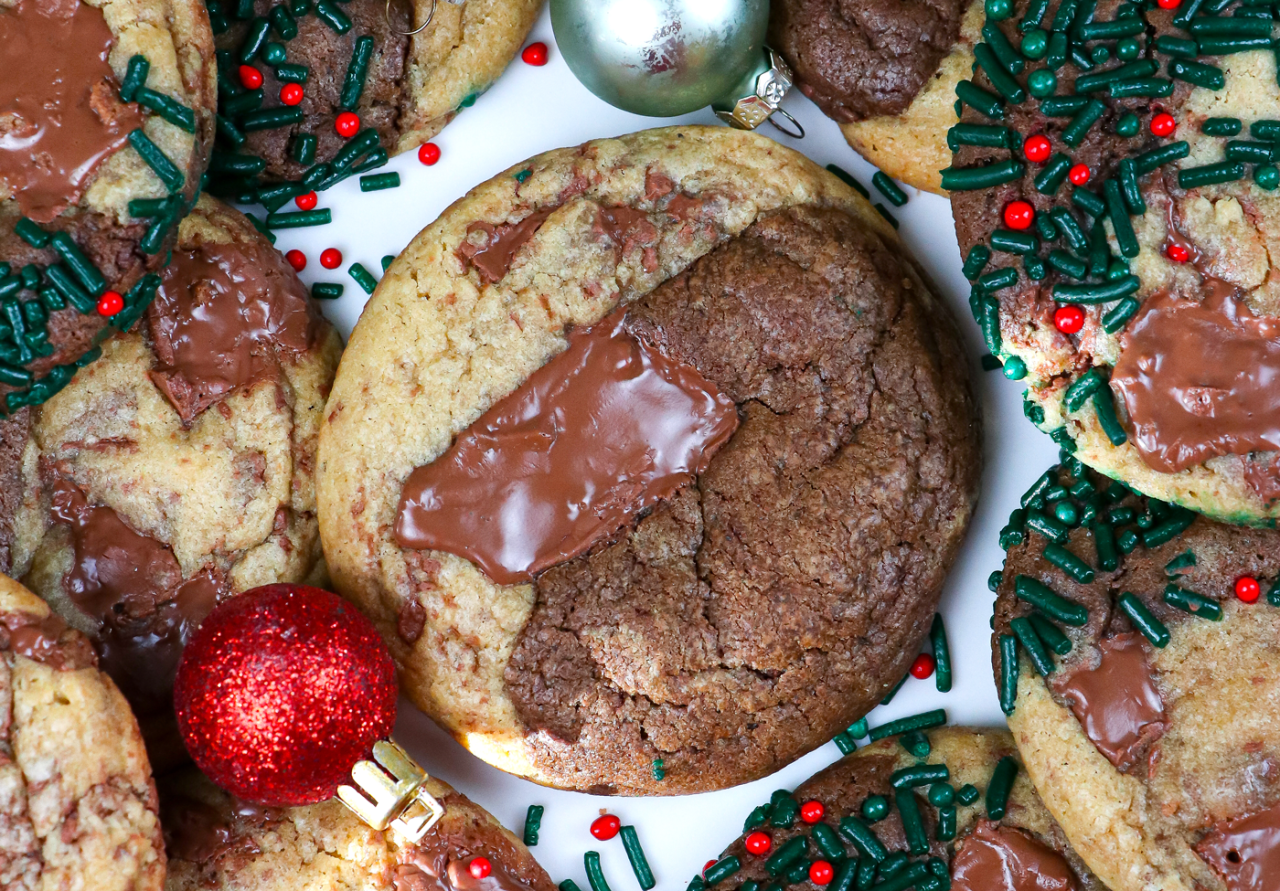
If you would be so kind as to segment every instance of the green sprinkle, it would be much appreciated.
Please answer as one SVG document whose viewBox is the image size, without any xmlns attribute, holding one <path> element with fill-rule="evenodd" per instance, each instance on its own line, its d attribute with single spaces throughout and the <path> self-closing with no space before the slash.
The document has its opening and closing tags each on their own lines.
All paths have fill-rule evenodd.
<svg viewBox="0 0 1280 891">
<path fill-rule="evenodd" d="M 1166 571 L 1170 573 L 1177 573 L 1184 569 L 1190 568 L 1197 565 L 1197 559 L 1193 551 L 1189 549 L 1170 560 L 1165 566 Z"/>
<path fill-rule="evenodd" d="M 872 178 L 872 183 L 885 197 L 888 201 L 896 207 L 902 206 L 908 201 L 908 196 L 893 180 L 881 171 L 877 171 Z"/>
<path fill-rule="evenodd" d="M 828 860 L 834 862 L 844 856 L 845 851 L 842 843 L 832 828 L 826 823 L 820 822 L 813 825 L 811 832 L 811 836 L 820 853 Z"/>
<path fill-rule="evenodd" d="M 777 828 L 791 828 L 799 814 L 799 805 L 791 795 L 785 794 L 776 796 L 769 813 L 768 820 L 771 825 Z"/>
<path fill-rule="evenodd" d="M 999 637 L 1000 664 L 999 697 L 1001 709 L 1007 715 L 1012 715 L 1015 709 L 1017 693 L 1019 669 L 1017 653 L 1017 639 L 1012 635 L 1004 634 Z M 960 789 L 961 802 L 967 804 L 973 802 L 964 802 L 965 788 Z"/>
<path fill-rule="evenodd" d="M 1280 607 L 1280 578 L 1270 587 L 1267 596 L 1268 603 L 1273 606 Z"/>
<path fill-rule="evenodd" d="M 1100 72 L 1079 77 L 1076 81 L 1076 89 L 1082 93 L 1101 91 L 1118 82 L 1146 78 L 1157 73 L 1158 69 L 1157 63 L 1151 60 L 1142 60 L 1129 63 Z"/>
<path fill-rule="evenodd" d="M 362 192 L 376 191 L 399 187 L 401 183 L 399 174 L 395 172 L 390 172 L 381 174 L 367 175 L 360 177 L 360 187 Z"/>
<path fill-rule="evenodd" d="M 1065 544 L 1069 536 L 1069 530 L 1055 520 L 1037 511 L 1029 511 L 1027 517 L 1026 524 L 1029 529 L 1037 532 L 1054 543 Z"/>
<path fill-rule="evenodd" d="M 769 808 L 768 804 L 756 806 L 748 816 L 744 823 L 743 829 L 743 833 L 749 832 L 759 827 L 764 823 Z"/>
<path fill-rule="evenodd" d="M 315 15 L 332 30 L 339 35 L 347 33 L 352 27 L 352 21 L 330 0 L 316 0 L 315 7 Z"/>
<path fill-rule="evenodd" d="M 1280 171 L 1272 164 L 1257 166 L 1254 171 L 1254 180 L 1257 185 L 1267 191 L 1273 191 L 1280 186 Z"/>
<path fill-rule="evenodd" d="M 303 109 L 299 106 L 285 107 L 257 110 L 243 115 L 240 120 L 240 128 L 246 132 L 276 129 L 302 123 L 303 119 Z"/>
<path fill-rule="evenodd" d="M 1062 131 L 1062 139 L 1069 146 L 1076 147 L 1081 143 L 1091 128 L 1102 116 L 1106 110 L 1106 106 L 1098 100 L 1092 98 L 1073 118 L 1069 125 Z"/>
<path fill-rule="evenodd" d="M 1012 12 L 1012 4 L 1011 0 L 985 0 L 984 6 L 984 10 L 988 19 L 992 21 L 1001 21 L 1008 18 Z"/>
<path fill-rule="evenodd" d="M 1028 618 L 1039 639 L 1052 651 L 1058 655 L 1064 656 L 1070 653 L 1072 646 L 1070 639 L 1051 621 L 1037 613 L 1032 613 Z"/>
<path fill-rule="evenodd" d="M 237 117 L 243 114 L 260 108 L 264 100 L 264 91 L 260 88 L 251 91 L 247 91 L 223 102 L 220 109 L 224 115 L 233 118 Z"/>
<path fill-rule="evenodd" d="M 48 246 L 52 236 L 33 221 L 24 216 L 19 219 L 14 227 L 15 233 L 29 245 L 38 249 L 42 249 Z"/>
<path fill-rule="evenodd" d="M 257 17 L 251 22 L 238 56 L 240 63 L 247 64 L 252 62 L 262 49 L 266 42 L 270 28 L 270 23 L 266 17 Z"/>
<path fill-rule="evenodd" d="M 975 245 L 970 251 L 964 262 L 962 271 L 967 280 L 975 281 L 985 268 L 991 257 L 991 251 L 983 245 Z"/>
<path fill-rule="evenodd" d="M 290 155 L 295 162 L 308 166 L 314 162 L 318 139 L 314 134 L 300 133 L 293 137 L 290 147 Z"/>
<path fill-rule="evenodd" d="M 944 623 L 941 614 L 936 613 L 931 626 L 930 636 L 935 663 L 935 677 L 936 689 L 940 692 L 950 692 L 953 682 L 953 673 L 951 656 Z"/>
<path fill-rule="evenodd" d="M 84 288 L 94 297 L 99 296 L 107 290 L 107 281 L 93 263 L 79 248 L 65 232 L 57 232 L 52 236 L 51 243 L 54 250 Z"/>
<path fill-rule="evenodd" d="M 988 590 L 993 593 L 997 593 L 1003 581 L 1003 572 L 1000 570 L 996 570 L 989 574 L 987 582 Z"/>
<path fill-rule="evenodd" d="M 1180 511 L 1165 522 L 1144 532 L 1142 536 L 1144 545 L 1149 548 L 1156 548 L 1172 540 L 1181 534 L 1195 522 L 1196 514 L 1190 511 Z"/>
<path fill-rule="evenodd" d="M 310 227 L 327 224 L 332 222 L 330 209 L 324 208 L 307 211 L 268 213 L 266 220 L 266 226 L 272 229 Z"/>
<path fill-rule="evenodd" d="M 1087 264 L 1081 260 L 1063 250 L 1055 249 L 1048 256 L 1047 261 L 1050 266 L 1067 276 L 1077 279 L 1083 279 L 1087 274 Z"/>
<path fill-rule="evenodd" d="M 287 60 L 287 52 L 285 48 L 282 44 L 275 42 L 268 42 L 263 49 L 263 58 L 268 64 L 277 65 Z"/>
<path fill-rule="evenodd" d="M 1056 193 L 1066 179 L 1072 165 L 1071 159 L 1066 155 L 1059 153 L 1054 155 L 1040 172 L 1035 176 L 1033 183 L 1036 189 L 1043 194 L 1052 195 Z"/>
<path fill-rule="evenodd" d="M 1055 671 L 1053 660 L 1044 644 L 1027 618 L 1016 618 L 1011 621 L 1010 626 L 1015 636 L 1039 674 L 1046 677 Z"/>
<path fill-rule="evenodd" d="M 1170 642 L 1170 634 L 1168 630 L 1132 592 L 1125 592 L 1119 598 L 1118 605 L 1138 630 L 1157 648 L 1164 648 Z"/>
<path fill-rule="evenodd" d="M 1064 408 L 1067 413 L 1073 413 L 1081 409 L 1092 395 L 1107 384 L 1099 369 L 1095 367 L 1082 375 L 1068 387 L 1064 397 Z"/>
<path fill-rule="evenodd" d="M 1073 250 L 1080 251 L 1088 247 L 1088 239 L 1079 223 L 1068 209 L 1064 207 L 1055 207 L 1049 213 L 1057 226 L 1061 229 L 1068 244 Z"/>
<path fill-rule="evenodd" d="M 1204 16 L 1191 19 L 1189 30 L 1195 35 L 1238 37 L 1260 37 L 1271 38 L 1272 22 L 1268 20 L 1235 17 L 1225 18 Z"/>
<path fill-rule="evenodd" d="M 328 300 L 337 299 L 341 297 L 345 287 L 339 283 L 325 283 L 321 282 L 313 285 L 311 290 L 311 294 L 314 299 L 323 300 Z"/>
<path fill-rule="evenodd" d="M 922 862 L 914 862 L 890 878 L 874 886 L 873 891 L 903 891 L 917 885 L 929 875 L 928 866 Z M 926 837 L 924 841 L 926 851 L 928 843 Z M 924 891 L 923 885 L 920 891 Z"/>
<path fill-rule="evenodd" d="M 1141 305 L 1140 301 L 1132 297 L 1125 297 L 1104 313 L 1101 319 L 1103 328 L 1106 333 L 1113 334 L 1118 333 L 1138 311 Z"/>
<path fill-rule="evenodd" d="M 940 841 L 949 841 L 954 840 L 957 834 L 957 810 L 955 806 L 946 805 L 939 807 L 937 823 L 936 838 Z"/>
<path fill-rule="evenodd" d="M 891 786 L 895 789 L 908 789 L 930 784 L 946 782 L 950 777 L 949 770 L 946 765 L 918 765 L 907 768 L 903 768 L 893 772 L 890 778 Z"/>
<path fill-rule="evenodd" d="M 656 881 L 640 842 L 634 826 L 626 825 L 621 827 L 620 835 L 624 849 L 640 887 L 645 891 L 655 888 Z M 740 864 L 738 858 L 730 856 L 723 859 L 706 872 L 704 879 L 708 887 L 738 871 Z"/>
<path fill-rule="evenodd" d="M 832 741 L 836 744 L 842 755 L 848 755 L 857 750 L 857 745 L 855 741 L 848 737 L 846 733 L 842 732 L 835 735 Z"/>
<path fill-rule="evenodd" d="M 895 802 L 899 812 L 909 852 L 914 855 L 918 856 L 928 853 L 929 844 L 918 802 L 915 793 L 909 789 L 899 789 L 895 794 Z"/>
<path fill-rule="evenodd" d="M 1190 59 L 1194 59 L 1201 53 L 1196 41 L 1165 35 L 1156 38 L 1155 47 L 1157 51 L 1171 56 Z"/>
<path fill-rule="evenodd" d="M 383 256 L 380 261 L 383 272 L 385 273 L 394 260 L 396 255 L 389 254 Z"/>
<path fill-rule="evenodd" d="M 1221 68 L 1198 62 L 1174 59 L 1169 63 L 1168 70 L 1171 77 L 1178 80 L 1182 80 L 1197 86 L 1213 90 L 1221 90 L 1225 88 L 1225 75 Z"/>
<path fill-rule="evenodd" d="M 1144 175 L 1151 172 L 1160 167 L 1186 157 L 1190 154 L 1189 144 L 1185 141 L 1177 141 L 1139 155 L 1134 158 L 1138 175 Z"/>
<path fill-rule="evenodd" d="M 860 860 L 855 858 L 846 860 L 834 861 L 839 863 L 834 878 L 827 891 L 853 891 Z M 738 891 L 747 891 L 745 883 Z"/>
<path fill-rule="evenodd" d="M 1044 30 L 1037 28 L 1026 33 L 1021 42 L 1020 47 L 1021 53 L 1029 59 L 1036 60 L 1043 59 L 1048 50 L 1049 35 Z"/>
<path fill-rule="evenodd" d="M 994 22 L 989 21 L 983 24 L 981 32 L 986 45 L 995 58 L 1001 71 L 1011 75 L 1016 75 L 1021 73 L 1025 67 L 1025 62 L 1006 37 L 1003 32 Z"/>
<path fill-rule="evenodd" d="M 611 891 L 602 871 L 599 852 L 589 851 L 584 854 L 584 864 L 590 886 L 593 891 Z"/>
<path fill-rule="evenodd" d="M 128 61 L 125 76 L 121 82 L 119 93 L 121 100 L 127 103 L 133 102 L 138 89 L 145 85 L 149 72 L 149 62 L 144 56 L 136 54 Z"/>
<path fill-rule="evenodd" d="M 928 791 L 927 798 L 930 804 L 937 808 L 947 807 L 955 802 L 955 792 L 954 787 L 947 782 L 940 782 L 932 785 Z"/>
<path fill-rule="evenodd" d="M 1236 37 L 1200 36 L 1197 41 L 1199 52 L 1205 55 L 1227 55 L 1244 52 L 1268 49 L 1272 48 L 1274 43 L 1270 37 Z"/>
<path fill-rule="evenodd" d="M 704 891 L 705 887 L 705 883 L 700 875 L 694 877 L 686 887 L 686 891 Z M 774 883 L 766 887 L 769 888 L 775 888 Z"/>
<path fill-rule="evenodd" d="M 1016 269 L 1009 267 L 1000 267 L 992 270 L 982 275 L 978 280 L 978 287 L 990 294 L 1016 284 L 1018 278 Z"/>
<path fill-rule="evenodd" d="M 1007 379 L 1015 381 L 1021 380 L 1026 377 L 1028 370 L 1024 360 L 1015 355 L 1010 355 L 1003 364 L 1003 374 Z"/>
<path fill-rule="evenodd" d="M 881 701 L 880 705 L 887 705 L 893 700 L 904 685 L 909 676 L 909 672 L 903 674 L 899 681 L 890 690 Z"/>
<path fill-rule="evenodd" d="M 523 843 L 529 847 L 536 846 L 538 842 L 540 826 L 545 807 L 538 805 L 530 805 L 527 810 L 523 833 Z"/>
<path fill-rule="evenodd" d="M 1023 261 L 1024 270 L 1028 278 L 1033 281 L 1042 281 L 1046 278 L 1048 273 L 1043 261 L 1036 255 L 1030 254 L 1024 256 Z"/>
<path fill-rule="evenodd" d="M 1100 390 L 1094 394 L 1092 400 L 1099 423 L 1112 445 L 1117 447 L 1127 442 L 1127 435 L 1117 417 L 1112 394 L 1109 389 Z"/>
<path fill-rule="evenodd" d="M 1043 100 L 1040 105 L 1041 112 L 1050 117 L 1072 117 L 1085 107 L 1090 100 L 1086 96 L 1076 95 L 1050 97 Z"/>
<path fill-rule="evenodd" d="M 1170 583 L 1164 590 L 1163 599 L 1169 605 L 1196 616 L 1214 621 L 1220 621 L 1223 615 L 1221 605 L 1214 600 L 1201 594 L 1181 588 Z"/>
<path fill-rule="evenodd" d="M 1080 285 L 1060 284 L 1054 286 L 1053 296 L 1056 301 L 1066 303 L 1092 304 L 1107 303 L 1123 298 L 1137 291 L 1141 283 L 1137 275 L 1129 275 L 1116 280 L 1100 284 L 1084 284 Z"/>
<path fill-rule="evenodd" d="M 1106 205 L 1102 198 L 1089 190 L 1079 186 L 1074 186 L 1071 193 L 1071 200 L 1074 205 L 1084 210 L 1093 217 L 1102 217 L 1106 212 Z"/>
<path fill-rule="evenodd" d="M 1008 799 L 1018 772 L 1017 761 L 1011 756 L 1006 756 L 997 764 L 987 788 L 986 799 L 986 808 L 988 818 L 994 821 L 999 821 L 1005 816 Z"/>
<path fill-rule="evenodd" d="M 999 321 L 999 309 L 998 300 L 989 294 L 982 293 L 979 302 L 980 314 L 978 320 L 983 339 L 989 351 L 995 356 L 1002 351 L 1002 338 Z"/>
<path fill-rule="evenodd" d="M 1118 121 L 1116 127 L 1117 134 L 1126 138 L 1131 138 L 1135 136 L 1140 132 L 1141 126 L 1141 122 L 1137 115 L 1131 112 L 1126 112 Z"/>
<path fill-rule="evenodd" d="M 309 77 L 309 68 L 305 65 L 290 63 L 282 63 L 275 67 L 275 75 L 279 81 L 287 83 L 306 83 Z"/>
<path fill-rule="evenodd" d="M 854 177 L 848 172 L 842 168 L 834 164 L 827 164 L 826 169 L 833 174 L 843 182 L 858 192 L 865 198 L 869 198 L 871 193 Z"/>
<path fill-rule="evenodd" d="M 785 872 L 806 854 L 808 849 L 808 839 L 802 835 L 797 835 L 778 848 L 765 862 L 765 869 L 772 876 L 778 876 Z"/>
<path fill-rule="evenodd" d="M 340 106 L 348 110 L 354 110 L 359 102 L 366 81 L 368 65 L 374 49 L 374 41 L 371 36 L 365 35 L 357 39 L 353 53 L 348 65 L 339 101 Z"/>
<path fill-rule="evenodd" d="M 1059 595 L 1040 582 L 1026 575 L 1018 575 L 1015 580 L 1015 593 L 1018 598 L 1028 603 L 1056 621 L 1075 627 L 1083 627 L 1088 622 L 1088 610 L 1082 605 Z"/>
<path fill-rule="evenodd" d="M 81 287 L 73 278 L 70 272 L 60 265 L 55 264 L 48 267 L 45 271 L 46 276 L 53 287 L 83 316 L 96 312 L 96 303 Z"/>
<path fill-rule="evenodd" d="M 926 735 L 919 731 L 912 731 L 899 737 L 898 741 L 902 748 L 918 759 L 924 759 L 928 757 L 931 751 L 931 745 Z"/>
<path fill-rule="evenodd" d="M 1084 24 L 1077 29 L 1078 38 L 1085 41 L 1109 40 L 1141 34 L 1145 28 L 1145 24 L 1140 18 L 1120 19 L 1112 21 L 1097 21 Z"/>
<path fill-rule="evenodd" d="M 266 160 L 256 155 L 238 154 L 215 150 L 211 155 L 209 169 L 216 173 L 247 177 L 251 177 L 263 172 L 266 166 Z"/>
<path fill-rule="evenodd" d="M 282 5 L 277 5 L 270 10 L 269 19 L 272 28 L 283 40 L 291 40 L 298 35 L 296 22 L 287 7 Z"/>
<path fill-rule="evenodd" d="M 1109 93 L 1114 98 L 1145 97 L 1166 97 L 1171 95 L 1173 91 L 1173 81 L 1160 78 L 1140 78 L 1115 82 L 1110 85 Z"/>
<path fill-rule="evenodd" d="M 1125 158 L 1119 163 L 1120 186 L 1126 210 L 1128 214 L 1140 215 L 1146 212 L 1147 206 L 1141 192 L 1136 164 L 1132 158 Z"/>
<path fill-rule="evenodd" d="M 216 132 L 234 147 L 238 147 L 244 144 L 246 138 L 241 130 L 228 118 L 221 114 L 217 114 L 215 117 Z"/>
<path fill-rule="evenodd" d="M 956 86 L 956 94 L 960 101 L 987 117 L 998 120 L 1003 119 L 1004 115 L 1003 102 L 1001 98 L 967 80 L 961 80 Z"/>
<path fill-rule="evenodd" d="M 1037 69 L 1028 78 L 1028 89 L 1032 96 L 1038 98 L 1044 98 L 1053 95 L 1057 88 L 1058 82 L 1056 75 L 1048 69 Z"/>
<path fill-rule="evenodd" d="M 861 813 L 868 820 L 875 822 L 885 818 L 889 811 L 889 807 L 887 799 L 881 795 L 872 795 L 863 801 L 861 808 Z"/>
<path fill-rule="evenodd" d="M 1122 255 L 1129 258 L 1138 256 L 1140 247 L 1129 216 L 1129 211 L 1125 203 L 1120 184 L 1116 179 L 1109 179 L 1104 185 L 1108 214 L 1111 220 L 1115 236 Z"/>
<path fill-rule="evenodd" d="M 785 874 L 783 878 L 788 885 L 798 884 L 807 880 L 809 871 L 811 866 L 811 861 L 807 859 L 802 859 L 790 868 Z"/>
<path fill-rule="evenodd" d="M 1079 557 L 1060 545 L 1048 543 L 1043 551 L 1043 555 L 1046 560 L 1061 569 L 1074 580 L 1082 584 L 1091 584 L 1095 577 L 1093 569 Z"/>
<path fill-rule="evenodd" d="M 924 730 L 942 726 L 946 724 L 946 709 L 937 709 L 889 722 L 870 730 L 870 737 L 873 742 L 881 739 L 906 733 L 917 730 Z"/>
<path fill-rule="evenodd" d="M 1141 46 L 1138 41 L 1130 37 L 1120 40 L 1117 45 L 1117 54 L 1122 60 L 1131 61 L 1137 59 L 1141 53 Z"/>
<path fill-rule="evenodd" d="M 185 181 L 184 175 L 158 146 L 148 138 L 143 130 L 139 128 L 132 131 L 128 136 L 128 141 L 171 193 L 178 192 L 183 188 Z"/>
<path fill-rule="evenodd" d="M 1221 162 L 1221 163 L 1181 169 L 1178 173 L 1178 183 L 1181 188 L 1188 189 L 1208 185 L 1235 181 L 1243 178 L 1245 171 L 1245 166 L 1243 162 Z"/>
</svg>

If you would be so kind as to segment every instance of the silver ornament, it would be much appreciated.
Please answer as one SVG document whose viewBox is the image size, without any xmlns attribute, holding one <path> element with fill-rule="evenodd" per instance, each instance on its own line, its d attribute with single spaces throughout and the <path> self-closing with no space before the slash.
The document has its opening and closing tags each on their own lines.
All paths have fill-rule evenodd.
<svg viewBox="0 0 1280 891">
<path fill-rule="evenodd" d="M 755 126 L 775 110 L 790 83 L 788 71 L 782 79 L 774 76 L 776 58 L 763 48 L 769 13 L 769 0 L 551 0 L 552 22 L 558 47 L 574 74 L 591 92 L 615 106 L 640 115 L 669 117 L 684 114 L 713 104 L 737 126 Z M 771 100 L 769 111 L 761 116 L 763 100 Z M 741 101 L 756 100 L 738 114 Z"/>
</svg>

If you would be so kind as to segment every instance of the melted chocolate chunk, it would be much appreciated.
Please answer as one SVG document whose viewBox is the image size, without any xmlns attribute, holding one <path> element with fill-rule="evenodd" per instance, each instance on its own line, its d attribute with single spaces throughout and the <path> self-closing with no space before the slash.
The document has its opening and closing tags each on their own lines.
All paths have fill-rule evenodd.
<svg viewBox="0 0 1280 891">
<path fill-rule="evenodd" d="M 22 213 L 39 222 L 49 222 L 78 201 L 91 176 L 143 120 L 137 107 L 119 102 L 118 86 L 107 58 L 115 40 L 100 10 L 78 0 L 20 0 L 16 7 L 0 10 L 0 125 L 0 177 L 15 194 Z"/>
<path fill-rule="evenodd" d="M 238 242 L 222 244 L 207 242 L 195 249 L 176 252 L 149 313 L 150 329 L 158 364 L 151 377 L 187 425 L 207 408 L 235 390 L 279 373 L 280 362 L 306 350 L 314 342 L 318 329 L 316 313 L 300 280 L 278 252 L 263 244 Z"/>
<path fill-rule="evenodd" d="M 397 866 L 394 875 L 395 891 L 531 891 L 531 887 L 506 869 L 502 863 L 490 858 L 490 873 L 481 879 L 470 874 L 469 866 L 474 857 L 463 851 L 451 850 L 452 845 L 441 845 L 426 838 L 420 848 L 409 851 L 404 862 Z"/>
<path fill-rule="evenodd" d="M 1163 699 L 1156 685 L 1141 642 L 1135 633 L 1125 633 L 1101 641 L 1098 645 L 1100 660 L 1095 669 L 1082 668 L 1057 684 L 1059 693 L 1066 698 L 1088 737 L 1108 760 L 1120 770 L 1127 770 L 1143 747 L 1163 734 L 1165 728 Z"/>
<path fill-rule="evenodd" d="M 1221 877 L 1228 891 L 1280 891 L 1280 804 L 1268 810 L 1250 816 L 1218 823 L 1195 847 L 1196 851 Z"/>
<path fill-rule="evenodd" d="M 60 617 L 52 614 L 40 620 L 28 614 L 0 615 L 0 649 L 7 648 L 18 655 L 49 666 L 58 671 L 72 671 L 97 666 L 97 658 L 89 641 L 82 634 L 69 628 Z"/>
<path fill-rule="evenodd" d="M 1162 294 L 1149 298 L 1123 335 L 1112 382 L 1124 402 L 1133 431 L 1133 441 L 1146 462 L 1157 471 L 1172 473 L 1187 469 L 1218 455 L 1280 450 L 1280 319 L 1256 317 L 1235 287 L 1209 279 L 1202 303 Z"/>
<path fill-rule="evenodd" d="M 1073 872 L 1064 858 L 1058 853 L 1020 830 L 1005 827 L 985 819 L 980 821 L 974 831 L 961 841 L 951 867 L 952 891 L 1075 891 L 1078 886 Z"/>
<path fill-rule="evenodd" d="M 473 223 L 468 226 L 466 239 L 457 249 L 458 258 L 476 270 L 484 282 L 491 284 L 498 282 L 508 273 L 517 253 L 533 236 L 555 208 L 549 208 L 533 212 L 520 222 L 495 225 L 482 221 Z"/>
<path fill-rule="evenodd" d="M 167 855 L 172 859 L 201 864 L 212 863 L 230 855 L 254 856 L 262 851 L 251 837 L 236 832 L 236 824 L 243 822 L 259 827 L 271 820 L 280 820 L 283 812 L 274 809 L 269 811 L 251 805 L 246 811 L 238 801 L 233 801 L 229 812 L 185 796 L 175 795 L 165 797 L 162 803 L 162 817 Z"/>
<path fill-rule="evenodd" d="M 620 310 L 595 326 L 570 332 L 568 348 L 530 376 L 518 390 L 495 405 L 457 439 L 443 456 L 411 473 L 402 494 L 394 533 L 402 547 L 441 550 L 468 558 L 501 585 L 528 581 L 534 574 L 578 556 L 624 527 L 640 512 L 669 497 L 705 470 L 716 451 L 728 441 L 739 423 L 735 404 L 690 366 L 672 360 L 628 330 Z"/>
</svg>

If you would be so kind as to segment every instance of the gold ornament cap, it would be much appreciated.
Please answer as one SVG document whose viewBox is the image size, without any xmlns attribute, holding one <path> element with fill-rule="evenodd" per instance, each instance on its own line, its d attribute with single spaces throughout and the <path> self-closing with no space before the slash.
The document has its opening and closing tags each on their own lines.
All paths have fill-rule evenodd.
<svg viewBox="0 0 1280 891">
<path fill-rule="evenodd" d="M 795 132 L 779 126 L 784 134 L 803 139 L 804 131 L 799 122 L 782 108 L 782 103 L 794 85 L 794 75 L 784 59 L 774 50 L 766 46 L 763 50 L 761 64 L 746 77 L 735 94 L 738 99 L 713 103 L 713 109 L 718 117 L 731 126 L 739 129 L 754 130 L 775 114 L 782 114 L 795 127 Z"/>
<path fill-rule="evenodd" d="M 360 760 L 351 770 L 353 785 L 341 785 L 337 791 L 337 798 L 358 817 L 377 831 L 392 829 L 409 844 L 417 844 L 445 814 L 444 806 L 423 788 L 429 776 L 397 743 L 385 739 L 373 745 L 373 760 Z"/>
</svg>

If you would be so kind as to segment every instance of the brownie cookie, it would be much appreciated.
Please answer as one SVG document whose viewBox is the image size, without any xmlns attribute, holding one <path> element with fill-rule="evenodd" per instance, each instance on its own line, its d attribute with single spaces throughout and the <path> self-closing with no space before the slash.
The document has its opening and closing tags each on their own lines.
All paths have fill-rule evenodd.
<svg viewBox="0 0 1280 891">
<path fill-rule="evenodd" d="M 38 598 L 7 576 L 0 575 L 0 886 L 9 891 L 75 888 L 91 891 L 158 891 L 164 885 L 165 867 L 156 792 L 137 722 L 113 682 L 99 670 L 91 643 L 79 632 L 71 629 Z"/>
<path fill-rule="evenodd" d="M 202 1 L 192 0 L 5 0 L 0 3 L 0 69 L 6 72 L 0 87 L 0 296 L 6 301 L 0 340 L 0 414 L 11 414 L 55 394 L 91 356 L 94 343 L 135 322 L 154 293 L 165 251 L 172 246 L 177 222 L 195 199 L 213 138 L 216 85 L 212 36 Z"/>
<path fill-rule="evenodd" d="M 1280 617 L 1280 531 L 1222 525 L 1181 508 L 1135 494 L 1071 458 L 1037 480 L 1001 537 L 1008 554 L 998 584 L 993 643 L 1002 701 L 1031 779 L 1081 856 L 1113 891 L 1266 891 L 1278 887 L 1280 855 L 1280 660 L 1275 643 Z"/>
<path fill-rule="evenodd" d="M 445 815 L 417 846 L 405 846 L 394 832 L 375 832 L 338 801 L 285 809 L 263 808 L 233 799 L 194 770 L 166 777 L 161 784 L 162 816 L 169 863 L 166 891 L 294 891 L 344 891 L 355 888 L 367 891 L 555 891 L 555 886 L 524 845 L 491 815 L 440 780 L 428 779 L 425 789 L 445 807 Z"/>
<path fill-rule="evenodd" d="M 943 177 L 950 189 L 967 275 L 977 283 L 971 301 L 991 351 L 1005 359 L 1005 373 L 1027 383 L 1028 416 L 1044 429 L 1075 441 L 1083 462 L 1146 493 L 1232 522 L 1273 524 L 1280 516 L 1280 407 L 1271 384 L 1280 368 L 1280 307 L 1268 249 L 1277 229 L 1273 192 L 1280 180 L 1269 150 L 1280 129 L 1269 19 L 1254 17 L 1254 7 L 1233 2 L 1212 4 L 1212 12 L 1189 0 L 1171 10 L 1105 0 L 1098 3 L 1019 3 L 979 50 L 979 72 L 958 90 L 966 105 L 962 124 L 951 131 L 956 161 Z"/>
<path fill-rule="evenodd" d="M 540 155 L 478 187 L 424 231 L 392 265 L 357 327 L 327 407 L 320 448 L 321 533 L 333 579 L 387 634 L 406 694 L 484 760 L 543 783 L 604 793 L 675 794 L 725 787 L 768 773 L 824 742 L 879 701 L 907 669 L 933 614 L 939 589 L 971 511 L 981 461 L 977 418 L 952 322 L 882 217 L 831 175 L 769 140 L 723 128 L 660 129 Z"/>
<path fill-rule="evenodd" d="M 840 126 L 850 146 L 890 175 L 919 188 L 940 192 L 940 172 L 950 159 L 943 135 L 957 120 L 954 91 L 958 80 L 968 76 L 983 23 L 983 3 L 956 0 L 778 0 L 772 4 L 769 39 L 794 70 L 800 89 Z"/>
<path fill-rule="evenodd" d="M 217 193 L 263 203 L 272 212 L 302 193 L 325 189 L 350 176 L 381 166 L 389 156 L 425 144 L 496 79 L 520 48 L 541 8 L 539 0 L 276 0 L 214 0 L 209 4 L 217 40 L 221 101 L 220 147 L 213 156 L 211 188 Z"/>
<path fill-rule="evenodd" d="M 81 371 L 64 391 L 32 412 L 30 430 L 23 445 L 12 560 L 16 572 L 68 622 L 94 639 L 105 667 L 133 703 L 153 743 L 152 718 L 161 730 L 171 728 L 171 683 L 178 656 L 189 633 L 219 600 L 260 584 L 308 579 L 320 562 L 313 478 L 314 455 L 322 407 L 336 366 L 340 343 L 287 263 L 239 212 L 204 197 L 181 225 L 178 246 L 140 331 L 116 335 L 102 344 L 102 358 Z M 167 753 L 153 748 L 153 760 L 164 764 Z"/>
<path fill-rule="evenodd" d="M 780 791 L 748 817 L 742 834 L 702 876 L 701 885 L 723 891 L 745 891 L 772 886 L 841 889 L 887 887 L 940 891 L 1106 891 L 1073 850 L 1021 770 L 1012 738 L 1004 731 L 945 727 L 898 738 L 883 738 L 831 765 L 790 792 Z"/>
</svg>

